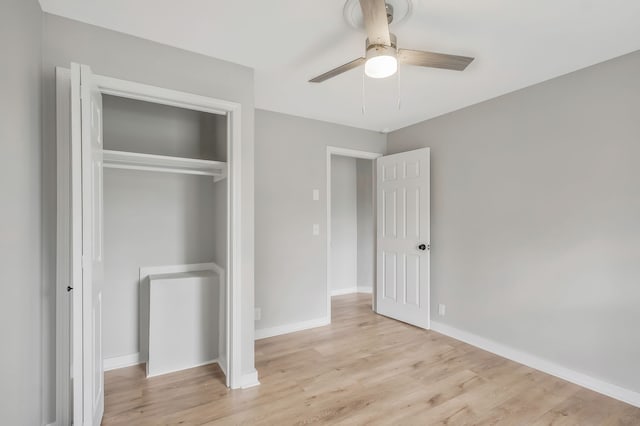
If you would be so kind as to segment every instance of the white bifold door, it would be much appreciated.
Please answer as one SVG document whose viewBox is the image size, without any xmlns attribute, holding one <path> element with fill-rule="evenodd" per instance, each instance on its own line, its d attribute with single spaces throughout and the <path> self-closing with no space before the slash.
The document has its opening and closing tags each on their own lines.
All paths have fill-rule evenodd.
<svg viewBox="0 0 640 426">
<path fill-rule="evenodd" d="M 72 226 L 72 286 L 73 290 L 72 305 L 73 325 L 72 329 L 73 425 L 94 426 L 100 425 L 104 409 L 104 395 L 102 341 L 102 295 L 103 273 L 103 175 L 102 152 L 102 98 L 89 67 L 83 65 L 71 64 L 71 147 L 72 165 L 71 176 L 72 186 L 71 190 Z"/>
<path fill-rule="evenodd" d="M 430 328 L 430 299 L 429 294 L 430 256 L 430 148 L 416 150 L 382 157 L 377 160 L 377 268 L 376 311 L 380 314 L 423 328 Z"/>
</svg>

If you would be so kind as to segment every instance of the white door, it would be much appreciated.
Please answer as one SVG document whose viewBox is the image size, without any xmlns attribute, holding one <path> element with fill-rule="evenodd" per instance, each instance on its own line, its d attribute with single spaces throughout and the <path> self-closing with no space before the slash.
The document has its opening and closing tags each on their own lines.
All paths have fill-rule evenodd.
<svg viewBox="0 0 640 426">
<path fill-rule="evenodd" d="M 382 157 L 377 160 L 377 270 L 376 309 L 378 313 L 422 328 L 430 328 L 430 306 L 429 288 L 430 264 L 429 260 L 430 240 L 430 148 L 416 150 Z"/>
<path fill-rule="evenodd" d="M 74 267 L 73 292 L 73 381 L 74 425 L 95 426 L 100 425 L 104 409 L 104 396 L 102 342 L 103 225 L 102 111 L 102 99 L 89 67 L 72 63 L 71 73 L 72 169 L 72 195 L 73 235 L 72 260 Z"/>
</svg>

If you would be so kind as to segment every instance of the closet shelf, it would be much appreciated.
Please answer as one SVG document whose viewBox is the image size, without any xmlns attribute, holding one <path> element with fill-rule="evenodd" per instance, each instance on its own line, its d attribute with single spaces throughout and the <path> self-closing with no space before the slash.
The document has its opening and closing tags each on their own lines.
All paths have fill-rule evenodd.
<svg viewBox="0 0 640 426">
<path fill-rule="evenodd" d="M 224 162 L 150 154 L 108 150 L 102 150 L 104 167 L 122 169 L 175 173 L 195 175 L 212 176 L 216 182 L 225 178 L 227 173 L 227 164 Z"/>
</svg>

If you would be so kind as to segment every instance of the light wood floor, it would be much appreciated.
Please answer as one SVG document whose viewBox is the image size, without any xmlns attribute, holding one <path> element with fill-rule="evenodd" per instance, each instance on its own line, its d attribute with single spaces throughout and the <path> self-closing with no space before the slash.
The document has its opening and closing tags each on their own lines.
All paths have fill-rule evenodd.
<svg viewBox="0 0 640 426">
<path fill-rule="evenodd" d="M 105 377 L 106 403 L 104 425 L 224 424 L 273 425 L 308 424 L 371 424 L 434 425 L 438 424 L 571 425 L 640 425 L 640 409 L 633 407 L 438 334 L 422 330 L 373 314 L 370 308 L 370 296 L 360 294 L 333 297 L 333 324 L 322 328 L 256 341 L 256 363 L 261 383 L 260 387 L 244 390 L 227 390 L 222 383 L 222 375 L 217 366 L 206 366 L 146 380 L 142 365 L 108 372 Z"/>
</svg>

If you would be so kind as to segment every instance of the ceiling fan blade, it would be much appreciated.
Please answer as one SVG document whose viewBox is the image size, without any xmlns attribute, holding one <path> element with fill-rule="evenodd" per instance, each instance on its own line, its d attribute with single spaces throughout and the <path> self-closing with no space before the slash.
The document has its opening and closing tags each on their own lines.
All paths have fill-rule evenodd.
<svg viewBox="0 0 640 426">
<path fill-rule="evenodd" d="M 398 59 L 401 63 L 420 66 L 462 71 L 475 59 L 471 57 L 468 57 L 444 54 L 432 52 L 421 51 L 405 49 L 398 49 Z"/>
<path fill-rule="evenodd" d="M 314 83 L 319 83 L 334 77 L 345 72 L 357 67 L 361 65 L 365 62 L 365 58 L 361 57 L 338 67 L 320 75 L 308 81 Z"/>
<path fill-rule="evenodd" d="M 363 15 L 363 18 L 367 34 L 370 44 L 379 44 L 389 46 L 391 46 L 390 34 L 386 9 L 385 0 L 359 0 Z"/>
</svg>

